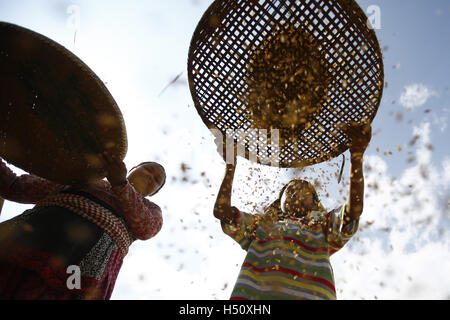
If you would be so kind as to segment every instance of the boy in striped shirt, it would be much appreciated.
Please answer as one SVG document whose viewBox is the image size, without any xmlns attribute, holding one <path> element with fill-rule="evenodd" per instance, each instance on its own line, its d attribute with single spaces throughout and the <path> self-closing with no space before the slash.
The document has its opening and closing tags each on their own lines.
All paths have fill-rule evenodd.
<svg viewBox="0 0 450 320">
<path fill-rule="evenodd" d="M 221 222 L 223 231 L 240 244 L 247 254 L 231 296 L 231 300 L 267 300 L 282 299 L 335 300 L 336 296 L 333 272 L 330 262 L 330 256 L 343 247 L 357 231 L 359 219 L 363 209 L 364 187 L 363 164 L 363 155 L 371 139 L 371 127 L 366 126 L 347 125 L 346 130 L 351 142 L 350 150 L 351 156 L 351 177 L 348 201 L 345 205 L 337 208 L 326 214 L 312 185 L 304 180 L 292 180 L 281 191 L 278 199 L 262 214 L 255 215 L 242 212 L 231 206 L 231 193 L 236 161 L 232 164 L 227 164 L 226 173 L 217 198 L 214 214 Z"/>
</svg>

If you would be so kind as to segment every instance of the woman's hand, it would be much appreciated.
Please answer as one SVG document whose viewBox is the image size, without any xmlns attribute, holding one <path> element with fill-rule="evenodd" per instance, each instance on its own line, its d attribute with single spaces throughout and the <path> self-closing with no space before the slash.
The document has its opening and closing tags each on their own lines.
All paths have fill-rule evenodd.
<svg viewBox="0 0 450 320">
<path fill-rule="evenodd" d="M 0 213 L 1 213 L 3 206 L 4 203 L 4 199 L 0 197 Z"/>
<path fill-rule="evenodd" d="M 103 162 L 105 167 L 107 180 L 108 180 L 113 188 L 124 185 L 128 182 L 126 177 L 127 173 L 127 169 L 126 166 L 122 160 L 106 151 L 98 156 Z"/>
</svg>

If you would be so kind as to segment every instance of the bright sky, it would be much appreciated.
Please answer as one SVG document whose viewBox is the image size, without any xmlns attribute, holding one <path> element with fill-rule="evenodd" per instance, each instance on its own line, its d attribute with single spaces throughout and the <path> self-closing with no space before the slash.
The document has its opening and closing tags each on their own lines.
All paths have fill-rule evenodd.
<svg viewBox="0 0 450 320">
<path fill-rule="evenodd" d="M 245 254 L 239 246 L 221 232 L 220 225 L 213 217 L 212 210 L 224 169 L 221 158 L 216 153 L 213 139 L 195 111 L 187 84 L 186 74 L 189 43 L 197 23 L 212 0 L 132 0 L 128 1 L 94 0 L 0 0 L 0 20 L 17 24 L 41 33 L 68 48 L 90 66 L 105 83 L 123 112 L 128 131 L 129 149 L 125 162 L 129 168 L 142 161 L 153 160 L 161 162 L 168 172 L 168 184 L 153 200 L 163 208 L 164 220 L 163 230 L 152 240 L 135 243 L 125 260 L 112 299 L 228 299 Z M 450 103 L 450 2 L 446 0 L 358 0 L 365 12 L 371 5 L 380 7 L 380 29 L 376 30 L 384 54 L 386 89 L 374 126 L 375 135 L 366 155 L 366 201 L 359 232 L 349 244 L 332 258 L 339 299 L 450 299 L 450 211 L 449 207 L 450 195 L 449 119 Z M 259 167 L 240 158 L 233 204 L 251 212 L 275 198 L 281 186 L 298 173 L 293 171 Z M 320 193 L 327 208 L 331 209 L 344 199 L 347 186 L 338 186 L 333 174 L 338 170 L 339 159 L 301 174 L 318 178 L 324 187 Z M 6 202 L 0 220 L 5 221 L 19 214 L 29 207 Z M 165 86 L 181 72 L 183 77 L 160 95 Z M 347 164 L 345 181 L 349 181 Z M 183 172 L 182 163 L 190 169 Z M 323 197 L 329 191 L 330 198 Z"/>
</svg>

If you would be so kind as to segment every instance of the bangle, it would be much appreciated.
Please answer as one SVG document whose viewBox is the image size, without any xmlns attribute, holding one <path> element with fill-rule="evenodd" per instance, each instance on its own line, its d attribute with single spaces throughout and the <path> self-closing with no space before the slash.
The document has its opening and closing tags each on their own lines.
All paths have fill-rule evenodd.
<svg viewBox="0 0 450 320">
<path fill-rule="evenodd" d="M 234 207 L 232 207 L 233 212 L 234 210 L 235 218 L 235 224 L 239 224 L 240 214 L 240 210 L 238 208 Z"/>
</svg>

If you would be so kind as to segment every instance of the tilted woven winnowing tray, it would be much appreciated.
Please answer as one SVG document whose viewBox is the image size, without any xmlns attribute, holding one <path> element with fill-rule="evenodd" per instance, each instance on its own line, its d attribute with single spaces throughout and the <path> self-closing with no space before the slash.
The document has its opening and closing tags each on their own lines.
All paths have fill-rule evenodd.
<svg viewBox="0 0 450 320">
<path fill-rule="evenodd" d="M 204 123 L 211 129 L 218 129 L 224 134 L 232 134 L 237 143 L 245 145 L 246 157 L 256 153 L 256 162 L 288 168 L 315 164 L 332 159 L 348 149 L 348 136 L 338 128 L 340 124 L 352 121 L 362 124 L 371 123 L 375 117 L 383 94 L 384 78 L 382 55 L 376 35 L 363 11 L 354 0 L 217 0 L 210 6 L 201 19 L 192 38 L 188 60 L 188 75 L 190 88 L 195 106 Z M 274 129 L 278 130 L 278 143 L 275 143 Z"/>
<path fill-rule="evenodd" d="M 72 184 L 83 183 L 104 178 L 106 174 L 105 165 L 97 155 L 105 151 L 121 159 L 125 158 L 128 145 L 125 123 L 121 111 L 104 84 L 87 65 L 65 48 L 47 37 L 22 27 L 0 21 L 0 156 L 12 164 L 28 172 L 62 184 Z"/>
</svg>

